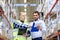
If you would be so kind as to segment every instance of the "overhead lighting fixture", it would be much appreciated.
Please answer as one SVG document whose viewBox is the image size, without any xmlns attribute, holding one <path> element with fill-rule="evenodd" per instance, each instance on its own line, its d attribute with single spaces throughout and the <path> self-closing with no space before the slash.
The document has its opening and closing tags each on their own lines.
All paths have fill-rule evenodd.
<svg viewBox="0 0 60 40">
<path fill-rule="evenodd" d="M 25 7 L 24 11 L 26 12 L 27 10 Z"/>
<path fill-rule="evenodd" d="M 25 7 L 29 5 L 30 6 L 37 6 L 39 4 L 14 4 L 14 6 L 24 6 Z"/>
<path fill-rule="evenodd" d="M 24 3 L 28 2 L 26 1 L 28 0 L 24 0 Z"/>
</svg>

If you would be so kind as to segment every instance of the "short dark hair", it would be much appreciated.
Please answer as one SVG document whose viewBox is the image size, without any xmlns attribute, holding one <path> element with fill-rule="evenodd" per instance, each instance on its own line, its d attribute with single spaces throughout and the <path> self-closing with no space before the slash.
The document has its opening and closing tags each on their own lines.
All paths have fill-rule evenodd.
<svg viewBox="0 0 60 40">
<path fill-rule="evenodd" d="M 33 14 L 36 13 L 39 15 L 41 14 L 37 11 L 36 11 L 34 12 L 33 13 Z"/>
</svg>

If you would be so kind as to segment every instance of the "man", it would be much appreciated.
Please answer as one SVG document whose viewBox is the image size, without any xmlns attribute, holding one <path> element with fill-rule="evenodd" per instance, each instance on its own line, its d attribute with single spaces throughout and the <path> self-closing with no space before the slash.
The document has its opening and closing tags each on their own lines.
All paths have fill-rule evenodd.
<svg viewBox="0 0 60 40">
<path fill-rule="evenodd" d="M 20 12 L 19 16 L 20 15 L 19 19 L 21 23 L 22 21 L 22 25 L 23 24 L 27 25 L 27 22 L 25 22 L 26 16 L 27 15 L 23 12 Z M 22 29 L 18 29 L 20 30 L 24 30 L 22 31 L 25 32 L 21 35 L 26 36 L 26 30 L 28 29 L 23 29 L 25 30 Z M 19 33 L 18 34 L 19 36 Z"/>
<path fill-rule="evenodd" d="M 37 11 L 36 10 L 33 14 L 33 17 L 34 21 L 30 23 L 31 30 L 31 34 L 32 40 L 42 40 L 42 33 L 46 31 L 46 27 L 44 21 L 43 21 L 39 19 L 40 15 L 38 14 L 41 14 Z"/>
<path fill-rule="evenodd" d="M 25 22 L 26 14 L 24 12 L 20 12 L 19 16 L 19 20 L 16 20 L 16 22 L 13 22 L 12 28 L 14 28 L 13 36 L 15 36 L 14 39 L 15 40 L 26 40 L 26 32 L 27 28 L 25 27 L 24 29 L 22 25 L 24 25 L 24 26 L 28 24 Z M 17 29 L 19 30 L 16 30 Z"/>
</svg>

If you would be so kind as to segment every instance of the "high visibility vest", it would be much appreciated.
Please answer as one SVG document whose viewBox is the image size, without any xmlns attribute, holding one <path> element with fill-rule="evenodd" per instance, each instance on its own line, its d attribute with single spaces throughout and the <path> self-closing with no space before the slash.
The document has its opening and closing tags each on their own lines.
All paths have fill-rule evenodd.
<svg viewBox="0 0 60 40">
<path fill-rule="evenodd" d="M 13 30 L 14 28 L 13 23 L 15 22 L 13 22 L 11 24 Z M 25 21 L 24 20 L 24 24 L 28 25 L 29 24 Z M 16 21 L 16 22 L 21 23 L 21 21 L 17 20 Z"/>
<path fill-rule="evenodd" d="M 14 40 L 26 40 L 26 38 L 22 36 L 18 36 L 18 28 L 16 29 L 15 30 L 12 22 L 12 25 L 11 25 L 13 29 L 13 32 Z M 19 20 L 15 21 L 20 23 L 20 21 Z M 24 24 L 27 24 L 25 21 Z"/>
<path fill-rule="evenodd" d="M 22 36 L 17 36 L 13 39 L 16 40 L 26 40 L 26 37 Z"/>
</svg>

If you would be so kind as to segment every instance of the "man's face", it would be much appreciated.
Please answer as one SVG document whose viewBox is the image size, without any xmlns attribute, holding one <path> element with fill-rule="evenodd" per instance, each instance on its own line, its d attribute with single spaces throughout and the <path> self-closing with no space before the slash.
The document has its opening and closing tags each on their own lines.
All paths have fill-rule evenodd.
<svg viewBox="0 0 60 40">
<path fill-rule="evenodd" d="M 24 21 L 26 16 L 26 14 L 25 13 L 21 13 L 20 16 L 20 20 Z"/>
<path fill-rule="evenodd" d="M 36 13 L 33 14 L 33 19 L 36 20 L 39 18 L 39 15 Z"/>
</svg>

